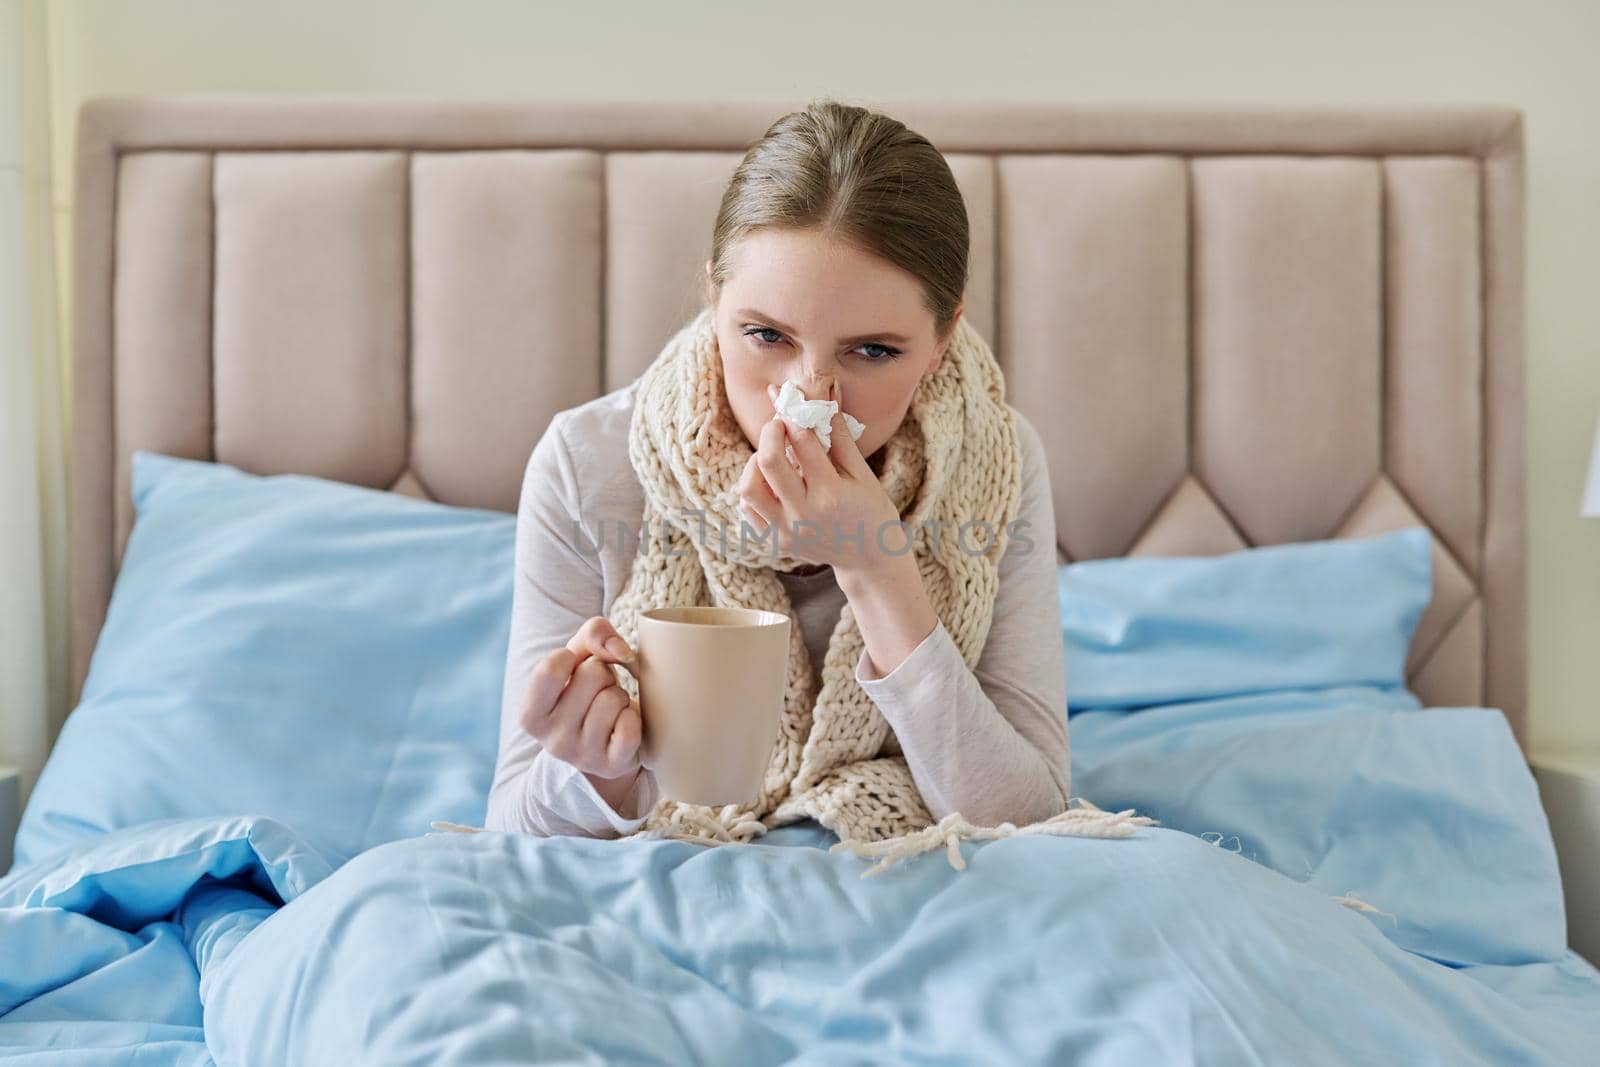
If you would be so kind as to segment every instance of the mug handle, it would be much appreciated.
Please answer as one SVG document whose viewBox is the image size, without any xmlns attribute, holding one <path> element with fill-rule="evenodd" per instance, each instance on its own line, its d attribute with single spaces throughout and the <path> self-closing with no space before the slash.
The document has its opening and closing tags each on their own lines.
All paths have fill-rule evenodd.
<svg viewBox="0 0 1600 1067">
<path fill-rule="evenodd" d="M 658 754 L 655 749 L 651 732 L 648 725 L 648 718 L 645 716 L 641 688 L 641 695 L 639 699 L 639 706 L 641 718 L 641 739 L 639 749 L 639 755 L 641 766 L 651 771 L 655 770 Z"/>
</svg>

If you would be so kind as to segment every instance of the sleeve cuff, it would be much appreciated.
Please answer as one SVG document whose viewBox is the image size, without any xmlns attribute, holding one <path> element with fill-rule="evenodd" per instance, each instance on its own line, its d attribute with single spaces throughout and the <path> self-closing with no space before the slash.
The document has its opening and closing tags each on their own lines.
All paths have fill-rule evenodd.
<svg viewBox="0 0 1600 1067">
<path fill-rule="evenodd" d="M 596 819 L 613 829 L 620 836 L 631 834 L 642 827 L 657 802 L 657 786 L 653 773 L 647 769 L 642 770 L 633 788 L 624 799 L 621 811 L 613 808 L 601 795 L 586 775 L 569 764 L 564 764 L 571 772 L 565 788 L 575 791 L 582 801 L 584 807 L 592 811 Z"/>
<path fill-rule="evenodd" d="M 941 619 L 937 621 L 934 629 L 888 674 L 877 676 L 871 673 L 873 669 L 867 650 L 863 648 L 855 669 L 855 679 L 876 703 L 880 696 L 887 698 L 907 692 L 915 681 L 926 678 L 937 672 L 934 667 L 943 660 L 945 647 L 957 653 L 957 660 L 961 659 Z"/>
</svg>

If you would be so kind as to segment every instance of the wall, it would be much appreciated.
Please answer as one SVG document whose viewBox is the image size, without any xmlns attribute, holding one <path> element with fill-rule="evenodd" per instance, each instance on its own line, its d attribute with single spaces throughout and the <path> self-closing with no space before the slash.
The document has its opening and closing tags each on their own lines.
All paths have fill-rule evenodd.
<svg viewBox="0 0 1600 1067">
<path fill-rule="evenodd" d="M 1531 615 L 1530 735 L 1536 747 L 1600 746 L 1600 714 L 1589 707 L 1600 687 L 1600 522 L 1576 514 L 1600 399 L 1600 141 L 1594 134 L 1600 83 L 1591 48 L 1600 37 L 1600 6 L 1589 2 L 1499 4 L 1452 2 L 1303 4 L 1150 0 L 1138 3 L 970 4 L 943 0 L 753 5 L 706 2 L 578 4 L 279 1 L 270 5 L 232 0 L 63 0 L 52 8 L 52 56 L 55 72 L 55 209 L 59 234 L 70 232 L 71 125 L 78 100 L 95 94 L 219 91 L 691 96 L 711 94 L 1016 97 L 1111 102 L 1370 104 L 1425 102 L 1504 102 L 1526 110 L 1528 140 L 1528 413 Z"/>
</svg>

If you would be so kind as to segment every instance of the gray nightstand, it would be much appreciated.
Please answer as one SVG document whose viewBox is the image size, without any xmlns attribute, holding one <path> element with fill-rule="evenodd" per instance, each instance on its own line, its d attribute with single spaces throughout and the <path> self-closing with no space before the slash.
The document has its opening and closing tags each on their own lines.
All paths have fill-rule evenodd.
<svg viewBox="0 0 1600 1067">
<path fill-rule="evenodd" d="M 1600 964 L 1600 747 L 1557 752 L 1535 752 L 1530 760 L 1552 831 L 1564 884 L 1570 946 L 1592 963 Z"/>
<path fill-rule="evenodd" d="M 0 765 L 0 877 L 10 870 L 13 860 L 13 845 L 21 813 L 20 792 L 20 772 L 15 768 Z"/>
</svg>

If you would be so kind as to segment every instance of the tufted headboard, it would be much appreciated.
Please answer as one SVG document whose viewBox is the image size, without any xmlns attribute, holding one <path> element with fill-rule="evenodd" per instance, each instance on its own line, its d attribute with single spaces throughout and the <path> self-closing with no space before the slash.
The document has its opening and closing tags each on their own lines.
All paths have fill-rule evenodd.
<svg viewBox="0 0 1600 1067">
<path fill-rule="evenodd" d="M 1260 544 L 1366 534 L 1423 522 L 1434 532 L 1435 595 L 1414 639 L 1408 677 L 1424 704 L 1501 707 L 1524 744 L 1526 607 L 1523 421 L 1523 141 L 1521 112 L 1503 107 L 1228 109 L 856 100 L 900 118 L 944 150 L 964 193 L 973 232 L 967 315 L 1000 356 L 1011 402 L 1034 422 L 1050 451 L 1061 560 L 1143 553 L 1210 554 Z M 743 149 L 800 100 L 670 102 L 185 96 L 92 98 L 80 109 L 77 159 L 71 524 L 75 701 L 82 686 L 132 521 L 128 459 L 136 448 L 226 462 L 256 473 L 300 472 L 467 505 L 515 511 L 524 463 L 553 413 L 630 382 L 698 305 L 714 210 Z"/>
</svg>

